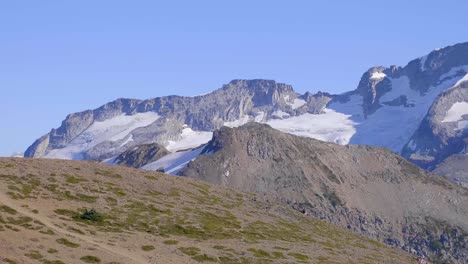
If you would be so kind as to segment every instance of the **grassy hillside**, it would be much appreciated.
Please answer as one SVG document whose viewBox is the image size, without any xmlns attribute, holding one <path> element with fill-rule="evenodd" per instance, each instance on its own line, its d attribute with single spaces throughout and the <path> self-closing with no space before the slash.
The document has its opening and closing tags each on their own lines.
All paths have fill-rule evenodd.
<svg viewBox="0 0 468 264">
<path fill-rule="evenodd" d="M 414 258 L 400 251 L 313 218 L 304 216 L 266 196 L 256 196 L 186 178 L 172 176 L 122 167 L 85 162 L 32 159 L 2 158 L 0 164 L 0 262 L 13 263 L 205 263 L 415 263 Z"/>
</svg>

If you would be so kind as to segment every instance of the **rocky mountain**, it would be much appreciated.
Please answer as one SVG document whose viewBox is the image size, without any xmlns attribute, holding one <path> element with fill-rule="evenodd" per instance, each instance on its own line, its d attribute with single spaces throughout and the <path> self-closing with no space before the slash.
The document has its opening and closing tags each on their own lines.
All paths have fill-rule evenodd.
<svg viewBox="0 0 468 264">
<path fill-rule="evenodd" d="M 179 174 L 217 184 L 236 188 L 248 192 L 274 194 L 280 199 L 306 214 L 318 217 L 415 254 L 426 256 L 437 263 L 468 263 L 468 190 L 421 169 L 386 148 L 356 145 L 342 146 L 313 139 L 283 133 L 264 124 L 252 123 L 236 128 L 224 127 L 214 133 L 213 139 L 204 149 L 200 156 L 185 167 Z"/>
<path fill-rule="evenodd" d="M 151 144 L 147 144 L 141 145 L 125 151 L 121 154 L 116 157 L 111 163 L 131 167 L 139 168 L 145 165 L 153 162 L 171 153 L 164 148 L 166 147 L 153 143 Z"/>
<path fill-rule="evenodd" d="M 320 220 L 308 218 L 269 196 L 248 194 L 220 186 L 215 186 L 195 180 L 128 168 L 90 162 L 36 159 L 2 158 L 0 162 L 0 263 L 101 263 L 144 264 L 165 263 L 170 264 L 191 263 L 322 263 L 418 263 L 413 256 Z"/>
<path fill-rule="evenodd" d="M 166 96 L 147 100 L 119 99 L 95 109 L 69 115 L 58 128 L 40 138 L 26 150 L 25 156 L 67 159 L 104 160 L 113 159 L 125 151 L 143 144 L 158 143 L 176 156 L 167 159 L 180 161 L 194 158 L 194 152 L 185 152 L 188 156 L 181 158 L 178 152 L 195 148 L 209 141 L 214 130 L 224 126 L 235 127 L 252 121 L 265 123 L 284 132 L 342 144 L 362 144 L 387 147 L 423 168 L 432 170 L 442 161 L 451 155 L 460 153 L 463 147 L 462 141 L 467 138 L 468 124 L 467 74 L 468 70 L 468 42 L 436 50 L 425 56 L 411 61 L 404 67 L 373 67 L 364 73 L 356 89 L 340 95 L 332 95 L 323 92 L 299 94 L 289 85 L 269 80 L 234 80 L 209 94 L 194 97 Z M 171 163 L 165 162 L 166 167 L 178 167 Z"/>
<path fill-rule="evenodd" d="M 438 175 L 443 176 L 458 184 L 468 188 L 468 154 L 456 154 L 451 156 L 446 159 L 440 164 L 437 167 L 433 172 Z"/>
</svg>

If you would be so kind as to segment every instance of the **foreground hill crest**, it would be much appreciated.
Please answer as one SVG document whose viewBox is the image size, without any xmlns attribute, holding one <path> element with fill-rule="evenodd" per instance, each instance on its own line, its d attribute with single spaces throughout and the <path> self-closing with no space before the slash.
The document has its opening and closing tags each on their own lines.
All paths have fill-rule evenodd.
<svg viewBox="0 0 468 264">
<path fill-rule="evenodd" d="M 8 263 L 119 263 L 123 264 L 164 263 L 172 264 L 183 263 L 314 263 L 329 261 L 342 263 L 350 260 L 362 263 L 368 262 L 391 263 L 416 263 L 415 258 L 403 252 L 316 219 L 306 217 L 269 196 L 249 194 L 185 178 L 175 177 L 158 173 L 90 162 L 37 159 L 10 159 L 2 158 L 0 164 L 0 261 Z"/>
</svg>

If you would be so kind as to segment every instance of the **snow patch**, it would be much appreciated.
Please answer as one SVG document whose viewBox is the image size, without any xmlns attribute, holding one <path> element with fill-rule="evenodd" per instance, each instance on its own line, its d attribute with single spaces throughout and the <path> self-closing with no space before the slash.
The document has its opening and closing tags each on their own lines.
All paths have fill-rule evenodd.
<svg viewBox="0 0 468 264">
<path fill-rule="evenodd" d="M 464 76 L 468 71 L 468 65 L 465 65 L 461 66 L 455 67 L 451 69 L 446 73 L 442 74 L 440 78 L 440 81 L 444 81 L 448 79 L 453 79 L 459 77 L 460 73 L 460 72 L 464 72 Z M 456 85 L 460 84 L 457 82 L 453 84 Z M 460 81 L 462 80 L 460 79 L 459 79 Z"/>
<path fill-rule="evenodd" d="M 458 67 L 443 75 L 438 86 L 432 87 L 423 95 L 418 91 L 411 89 L 408 77 L 404 76 L 397 78 L 389 78 L 392 84 L 392 89 L 380 97 L 380 102 L 391 101 L 403 95 L 406 96 L 408 104 L 412 105 L 412 107 L 383 105 L 372 114 L 364 117 L 362 113 L 363 98 L 359 95 L 351 95 L 346 103 L 334 102 L 327 107 L 341 113 L 348 115 L 348 122 L 354 122 L 353 126 L 356 132 L 352 136 L 348 143 L 382 146 L 386 147 L 396 152 L 400 153 L 403 147 L 409 140 L 419 126 L 424 117 L 437 96 L 446 89 L 451 87 L 457 82 L 460 70 L 465 69 Z M 416 149 L 414 142 L 409 147 Z"/>
<path fill-rule="evenodd" d="M 182 131 L 181 135 L 181 139 L 177 141 L 169 141 L 166 147 L 167 151 L 175 152 L 180 150 L 184 150 L 200 146 L 200 145 L 205 144 L 212 139 L 213 132 L 201 131 L 195 131 L 190 128 L 186 126 Z"/>
<path fill-rule="evenodd" d="M 296 99 L 298 98 L 294 99 L 291 105 L 292 107 L 292 109 L 296 109 L 301 107 L 306 104 L 306 101 L 301 99 Z"/>
<path fill-rule="evenodd" d="M 10 157 L 17 158 L 24 158 L 24 152 L 16 152 L 12 153 Z"/>
<path fill-rule="evenodd" d="M 257 113 L 254 119 L 255 122 L 260 122 L 264 121 L 265 117 L 265 113 L 262 111 L 261 111 Z"/>
<path fill-rule="evenodd" d="M 119 148 L 122 147 L 127 144 L 133 141 L 133 136 L 131 133 L 128 138 L 119 146 Z"/>
<path fill-rule="evenodd" d="M 84 152 L 101 143 L 107 141 L 116 141 L 124 139 L 127 136 L 134 130 L 141 127 L 145 127 L 153 123 L 158 120 L 160 116 L 154 112 L 147 112 L 143 113 L 139 113 L 132 115 L 123 114 L 103 121 L 96 121 L 82 133 L 74 139 L 63 148 L 50 151 L 44 158 L 71 159 L 77 159 L 79 160 L 84 158 Z"/>
<path fill-rule="evenodd" d="M 425 66 L 426 60 L 427 62 L 428 55 L 421 57 L 420 60 L 420 68 L 423 73 L 426 69 Z"/>
<path fill-rule="evenodd" d="M 338 102 L 334 102 L 332 103 L 327 107 L 337 112 L 352 116 L 360 120 L 364 119 L 363 118 L 363 100 L 362 96 L 354 94 L 356 95 L 350 95 L 348 101 L 344 103 Z"/>
<path fill-rule="evenodd" d="M 458 82 L 454 85 L 457 86 L 463 82 L 468 81 L 468 74 L 465 74 L 464 77 L 457 81 Z"/>
<path fill-rule="evenodd" d="M 386 76 L 386 74 L 382 72 L 373 72 L 370 78 L 371 80 L 375 80 L 385 78 Z"/>
<path fill-rule="evenodd" d="M 441 122 L 457 122 L 457 126 L 456 130 L 461 130 L 468 129 L 468 120 L 464 120 L 463 116 L 468 114 L 468 102 L 455 102 L 450 108 L 447 112 L 444 118 Z"/>
<path fill-rule="evenodd" d="M 403 147 L 409 140 L 420 124 L 436 97 L 443 91 L 454 84 L 454 80 L 448 80 L 435 87 L 431 87 L 426 94 L 422 95 L 417 91 L 410 88 L 409 80 L 407 76 L 403 76 L 399 78 L 390 78 L 392 85 L 392 89 L 380 98 L 380 102 L 391 101 L 403 95 L 407 97 L 408 103 L 414 106 L 410 108 L 403 106 L 394 106 L 382 105 L 377 111 L 372 114 L 367 116 L 367 119 L 356 126 L 357 133 L 350 141 L 354 144 L 364 144 L 382 146 L 386 147 L 400 154 Z"/>
<path fill-rule="evenodd" d="M 340 144 L 348 144 L 350 139 L 355 132 L 354 126 L 354 122 L 349 119 L 350 116 L 340 113 L 330 109 L 325 109 L 323 114 L 311 114 L 307 113 L 302 115 L 280 120 L 271 120 L 265 123 L 274 128 L 284 132 L 300 136 L 309 137 L 325 141 L 334 142 Z"/>
<path fill-rule="evenodd" d="M 456 122 L 462 120 L 463 120 L 463 115 L 468 115 L 468 102 L 455 102 L 450 108 L 447 112 L 444 118 L 441 122 Z"/>
<path fill-rule="evenodd" d="M 206 146 L 201 147 L 193 150 L 188 150 L 176 152 L 169 154 L 154 162 L 148 164 L 140 168 L 142 169 L 155 171 L 161 168 L 164 168 L 165 173 L 173 174 L 175 175 L 181 170 L 186 167 L 189 162 L 194 160 L 199 156 L 205 147 Z"/>
</svg>

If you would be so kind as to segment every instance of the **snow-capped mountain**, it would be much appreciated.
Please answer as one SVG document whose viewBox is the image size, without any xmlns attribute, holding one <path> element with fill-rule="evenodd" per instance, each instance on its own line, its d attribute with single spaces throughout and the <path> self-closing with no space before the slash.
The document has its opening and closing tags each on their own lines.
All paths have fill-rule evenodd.
<svg viewBox="0 0 468 264">
<path fill-rule="evenodd" d="M 25 153 L 25 157 L 38 157 L 70 159 L 109 160 L 125 151 L 143 144 L 156 143 L 165 147 L 172 153 L 146 168 L 164 167 L 175 172 L 203 151 L 199 146 L 209 141 L 214 130 L 224 126 L 236 127 L 249 122 L 261 122 L 288 133 L 341 144 L 364 144 L 388 147 L 424 168 L 432 169 L 447 157 L 461 152 L 465 147 L 464 139 L 468 137 L 468 42 L 436 50 L 425 56 L 411 61 L 404 67 L 373 67 L 364 73 L 356 89 L 340 95 L 332 95 L 325 93 L 312 94 L 308 92 L 302 95 L 295 92 L 291 86 L 268 80 L 234 80 L 210 94 L 192 97 L 168 96 L 146 100 L 118 99 L 99 108 L 69 115 L 58 129 L 53 129 L 34 143 Z"/>
</svg>

